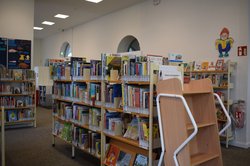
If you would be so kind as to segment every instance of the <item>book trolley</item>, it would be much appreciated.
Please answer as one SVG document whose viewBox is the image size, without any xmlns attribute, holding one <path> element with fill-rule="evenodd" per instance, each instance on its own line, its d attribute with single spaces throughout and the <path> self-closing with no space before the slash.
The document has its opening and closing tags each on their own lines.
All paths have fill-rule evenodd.
<svg viewBox="0 0 250 166">
<path fill-rule="evenodd" d="M 211 82 L 211 80 L 207 79 L 192 81 L 188 84 L 184 84 L 182 89 L 181 82 L 177 79 L 169 79 L 167 80 L 159 81 L 157 84 L 157 107 L 159 118 L 162 151 L 160 160 L 158 165 L 162 164 L 164 159 L 164 164 L 169 166 L 176 165 L 198 165 L 217 166 L 222 165 L 222 160 L 219 139 L 219 134 L 222 134 L 231 124 L 231 120 L 220 98 L 217 94 L 213 94 L 213 88 Z M 214 96 L 217 98 L 228 120 L 226 125 L 219 133 L 218 129 L 218 125 L 215 108 Z"/>
</svg>

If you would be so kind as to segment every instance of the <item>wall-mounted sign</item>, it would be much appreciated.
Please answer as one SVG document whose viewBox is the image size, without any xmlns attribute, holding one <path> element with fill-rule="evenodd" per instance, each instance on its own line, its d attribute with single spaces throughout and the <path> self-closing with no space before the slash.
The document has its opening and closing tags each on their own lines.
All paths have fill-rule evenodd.
<svg viewBox="0 0 250 166">
<path fill-rule="evenodd" d="M 0 38 L 0 64 L 5 66 L 6 68 L 7 64 L 7 38 Z"/>
<path fill-rule="evenodd" d="M 31 40 L 26 40 L 12 39 L 8 39 L 8 69 L 30 69 L 31 67 Z"/>
<path fill-rule="evenodd" d="M 240 46 L 239 45 L 238 49 L 237 53 L 238 51 L 238 56 L 247 56 L 247 46 Z"/>
</svg>

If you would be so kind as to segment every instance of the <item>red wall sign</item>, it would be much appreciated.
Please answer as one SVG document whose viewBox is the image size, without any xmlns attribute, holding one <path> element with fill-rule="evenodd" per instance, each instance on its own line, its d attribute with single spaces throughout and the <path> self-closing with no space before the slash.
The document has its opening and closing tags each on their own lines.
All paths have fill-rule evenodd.
<svg viewBox="0 0 250 166">
<path fill-rule="evenodd" d="M 238 56 L 247 56 L 247 46 L 239 46 L 238 49 Z"/>
</svg>

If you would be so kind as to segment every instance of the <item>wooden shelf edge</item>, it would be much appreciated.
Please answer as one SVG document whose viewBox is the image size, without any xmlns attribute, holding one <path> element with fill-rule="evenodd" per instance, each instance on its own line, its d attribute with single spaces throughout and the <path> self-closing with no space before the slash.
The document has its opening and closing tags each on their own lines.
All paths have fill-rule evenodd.
<svg viewBox="0 0 250 166">
<path fill-rule="evenodd" d="M 215 154 L 211 153 L 212 154 L 208 153 L 209 154 L 202 153 L 198 153 L 200 154 L 196 154 L 192 156 L 191 157 L 191 166 L 195 166 L 206 162 L 208 161 L 216 158 L 219 157 L 219 154 Z"/>
<path fill-rule="evenodd" d="M 139 145 L 139 141 L 132 140 L 127 138 L 125 138 L 121 136 L 115 136 L 108 134 L 104 132 L 104 136 L 105 135 L 110 138 L 113 139 L 114 139 L 121 142 L 126 143 L 130 145 L 144 149 L 145 148 L 140 147 Z"/>
<path fill-rule="evenodd" d="M 214 122 L 205 122 L 201 123 L 197 123 L 198 128 L 210 127 L 211 126 L 216 125 L 216 123 Z M 188 124 L 187 127 L 188 130 L 193 130 L 194 128 L 192 124 Z"/>
<path fill-rule="evenodd" d="M 24 123 L 31 123 L 35 121 L 35 119 L 32 119 L 28 120 L 21 120 L 10 122 L 5 122 L 5 125 L 12 125 Z"/>
<path fill-rule="evenodd" d="M 36 106 L 34 105 L 30 106 L 24 107 L 10 107 L 6 108 L 6 107 L 3 109 L 8 110 L 20 110 L 25 109 L 34 108 Z"/>
<path fill-rule="evenodd" d="M 184 90 L 183 95 L 193 95 L 206 94 L 213 93 L 210 91 L 185 91 Z"/>
</svg>

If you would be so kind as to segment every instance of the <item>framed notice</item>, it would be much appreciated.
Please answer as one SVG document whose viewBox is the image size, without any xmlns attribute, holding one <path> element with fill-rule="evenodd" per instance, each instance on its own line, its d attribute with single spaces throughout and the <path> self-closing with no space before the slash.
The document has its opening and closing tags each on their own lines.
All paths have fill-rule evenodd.
<svg viewBox="0 0 250 166">
<path fill-rule="evenodd" d="M 7 67 L 7 38 L 0 38 L 0 64 L 6 67 Z"/>
<path fill-rule="evenodd" d="M 8 40 L 8 69 L 30 69 L 31 67 L 31 40 L 10 39 L 8 39 Z"/>
</svg>

